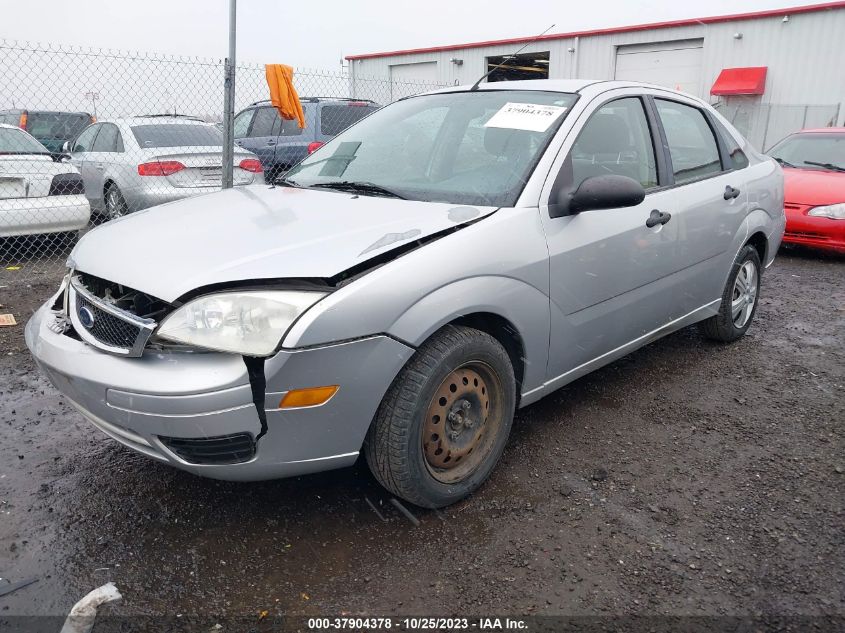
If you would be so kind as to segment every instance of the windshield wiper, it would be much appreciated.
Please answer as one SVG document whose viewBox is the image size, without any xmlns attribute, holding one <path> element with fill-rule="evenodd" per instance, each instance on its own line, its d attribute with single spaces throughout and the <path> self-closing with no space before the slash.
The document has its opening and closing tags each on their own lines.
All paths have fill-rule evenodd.
<svg viewBox="0 0 845 633">
<path fill-rule="evenodd" d="M 831 163 L 827 162 L 825 163 L 813 161 L 806 161 L 805 159 L 804 164 L 822 167 L 825 169 L 830 170 L 836 171 L 845 172 L 845 166 L 841 166 Z"/>
<path fill-rule="evenodd" d="M 795 168 L 795 165 L 779 157 L 773 157 L 776 162 L 777 162 L 782 166 L 793 168 Z"/>
<path fill-rule="evenodd" d="M 405 199 L 403 196 L 389 189 L 375 183 L 360 181 L 340 181 L 338 182 L 326 182 L 313 184 L 309 187 L 335 189 L 340 191 L 361 192 L 359 193 L 387 196 L 400 199 Z"/>
</svg>

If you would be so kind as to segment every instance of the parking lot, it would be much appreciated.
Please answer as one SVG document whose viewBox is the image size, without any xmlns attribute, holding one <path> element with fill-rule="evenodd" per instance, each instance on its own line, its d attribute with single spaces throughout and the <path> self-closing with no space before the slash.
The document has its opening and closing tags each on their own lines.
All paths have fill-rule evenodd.
<svg viewBox="0 0 845 633">
<path fill-rule="evenodd" d="M 477 495 L 440 512 L 408 508 L 420 525 L 401 514 L 363 466 L 291 480 L 238 484 L 201 479 L 148 460 L 106 438 L 77 414 L 38 372 L 23 342 L 23 322 L 53 290 L 53 280 L 10 285 L 0 291 L 4 312 L 14 312 L 20 325 L 0 329 L 0 423 L 5 429 L 0 454 L 0 569 L 5 582 L 36 576 L 38 582 L 0 599 L 0 614 L 63 615 L 85 593 L 111 579 L 125 599 L 101 610 L 103 615 L 182 615 L 212 623 L 231 616 L 257 620 L 267 614 L 481 614 L 498 613 L 564 615 L 840 616 L 843 612 L 845 460 L 842 423 L 845 418 L 845 260 L 784 251 L 763 278 L 761 305 L 748 336 L 729 347 L 706 342 L 694 327 L 682 330 L 576 382 L 519 413 L 501 465 Z"/>
</svg>

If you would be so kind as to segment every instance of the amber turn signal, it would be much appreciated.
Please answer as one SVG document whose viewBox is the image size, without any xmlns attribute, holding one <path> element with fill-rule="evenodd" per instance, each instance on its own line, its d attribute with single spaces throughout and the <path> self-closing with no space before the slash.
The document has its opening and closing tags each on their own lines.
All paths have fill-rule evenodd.
<svg viewBox="0 0 845 633">
<path fill-rule="evenodd" d="M 308 407 L 321 405 L 328 401 L 339 389 L 339 385 L 334 385 L 292 390 L 287 392 L 280 402 L 279 409 L 291 408 Z"/>
</svg>

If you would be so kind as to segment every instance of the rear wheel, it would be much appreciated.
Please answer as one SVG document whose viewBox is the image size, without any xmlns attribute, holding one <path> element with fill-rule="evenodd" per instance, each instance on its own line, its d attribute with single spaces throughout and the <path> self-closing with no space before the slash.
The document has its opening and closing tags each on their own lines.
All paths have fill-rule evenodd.
<svg viewBox="0 0 845 633">
<path fill-rule="evenodd" d="M 749 244 L 742 249 L 736 259 L 724 290 L 718 314 L 702 322 L 701 329 L 704 335 L 711 339 L 723 342 L 732 342 L 743 336 L 750 326 L 758 304 L 761 273 L 761 262 L 756 248 Z"/>
<path fill-rule="evenodd" d="M 507 353 L 500 343 L 488 334 L 471 328 L 449 326 L 436 333 L 421 346 L 394 382 L 381 404 L 367 437 L 365 455 L 371 470 L 379 482 L 395 495 L 422 507 L 441 507 L 455 502 L 472 493 L 487 479 L 501 456 L 512 424 L 516 389 L 513 369 Z"/>
<path fill-rule="evenodd" d="M 104 198 L 104 204 L 108 219 L 113 219 L 121 217 L 128 213 L 128 207 L 122 194 L 116 184 L 112 183 L 106 187 Z"/>
</svg>

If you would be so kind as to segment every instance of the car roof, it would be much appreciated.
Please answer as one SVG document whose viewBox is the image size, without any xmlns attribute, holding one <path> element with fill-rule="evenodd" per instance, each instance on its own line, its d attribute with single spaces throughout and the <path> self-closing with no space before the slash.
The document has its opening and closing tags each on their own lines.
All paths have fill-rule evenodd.
<svg viewBox="0 0 845 633">
<path fill-rule="evenodd" d="M 701 101 L 695 97 L 659 85 L 642 82 L 618 80 L 583 79 L 542 79 L 538 80 L 524 80 L 480 83 L 477 91 L 498 91 L 509 90 L 572 93 L 579 93 L 591 87 L 599 92 L 620 88 L 649 88 L 682 95 L 686 97 Z M 444 88 L 424 93 L 431 94 L 458 92 L 465 92 L 471 89 L 471 85 L 462 85 Z"/>
<path fill-rule="evenodd" d="M 165 125 L 176 124 L 193 125 L 212 126 L 215 124 L 192 118 L 177 116 L 176 117 L 155 115 L 156 116 L 136 116 L 111 119 L 100 119 L 96 123 L 106 123 L 123 124 L 131 126 L 136 125 L 145 125 L 156 124 Z"/>
<path fill-rule="evenodd" d="M 794 134 L 805 134 L 824 133 L 845 134 L 845 127 L 827 127 L 825 128 L 814 128 L 802 129 Z"/>
</svg>

